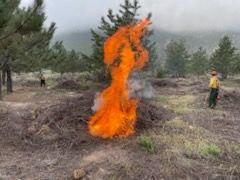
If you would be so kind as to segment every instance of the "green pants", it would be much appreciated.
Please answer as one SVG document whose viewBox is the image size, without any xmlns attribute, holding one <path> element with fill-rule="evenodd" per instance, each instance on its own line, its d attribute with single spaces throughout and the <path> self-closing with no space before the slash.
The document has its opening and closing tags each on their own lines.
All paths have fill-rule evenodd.
<svg viewBox="0 0 240 180">
<path fill-rule="evenodd" d="M 217 102 L 218 93 L 218 89 L 214 88 L 211 88 L 209 100 L 209 106 L 210 108 L 214 108 L 216 106 Z"/>
</svg>

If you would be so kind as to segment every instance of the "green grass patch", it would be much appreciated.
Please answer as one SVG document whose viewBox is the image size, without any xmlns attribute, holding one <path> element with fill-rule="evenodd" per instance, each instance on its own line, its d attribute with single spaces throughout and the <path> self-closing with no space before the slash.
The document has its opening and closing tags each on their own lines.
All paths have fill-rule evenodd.
<svg viewBox="0 0 240 180">
<path fill-rule="evenodd" d="M 144 135 L 140 135 L 142 136 L 138 137 L 138 142 L 148 153 L 153 154 L 155 151 L 155 146 L 154 142 L 151 137 Z"/>
<path fill-rule="evenodd" d="M 200 154 L 205 157 L 212 157 L 216 158 L 220 155 L 221 151 L 221 150 L 217 145 L 213 144 L 207 144 L 203 145 L 200 149 Z"/>
</svg>

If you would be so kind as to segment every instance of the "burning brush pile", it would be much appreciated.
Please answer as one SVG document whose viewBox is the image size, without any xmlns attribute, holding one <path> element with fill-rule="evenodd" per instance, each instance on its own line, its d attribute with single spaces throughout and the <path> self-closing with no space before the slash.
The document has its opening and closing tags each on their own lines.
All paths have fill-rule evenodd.
<svg viewBox="0 0 240 180">
<path fill-rule="evenodd" d="M 64 134 L 67 131 L 62 130 L 67 127 L 73 130 L 74 129 L 76 134 L 81 132 L 80 131 L 79 127 L 85 125 L 85 130 L 95 137 L 107 138 L 122 137 L 127 137 L 135 133 L 135 128 L 144 128 L 161 125 L 166 120 L 170 118 L 169 112 L 162 108 L 157 108 L 149 103 L 142 101 L 135 96 L 132 96 L 132 91 L 130 79 L 131 75 L 136 71 L 142 69 L 148 60 L 148 52 L 142 45 L 142 39 L 148 27 L 151 23 L 148 19 L 144 19 L 134 24 L 119 28 L 117 32 L 107 39 L 104 45 L 104 62 L 111 72 L 112 80 L 111 85 L 96 96 L 95 93 L 87 93 L 76 99 L 73 98 L 58 105 L 47 109 L 37 118 L 37 122 L 41 122 L 41 126 L 46 125 L 46 124 L 56 132 Z"/>
<path fill-rule="evenodd" d="M 80 96 L 76 97 L 67 98 L 56 104 L 45 108 L 38 111 L 36 115 L 36 119 L 30 122 L 34 123 L 34 127 L 29 126 L 30 132 L 33 128 L 35 132 L 31 135 L 33 139 L 35 138 L 39 139 L 52 140 L 68 141 L 75 144 L 81 142 L 86 137 L 88 137 L 88 126 L 89 120 L 93 114 L 93 107 L 92 107 L 94 100 L 96 97 L 95 92 L 87 91 Z M 141 131 L 146 129 L 155 127 L 162 126 L 165 121 L 171 119 L 173 114 L 169 111 L 161 107 L 156 107 L 148 101 L 139 101 L 138 106 L 136 110 L 136 115 L 137 117 L 135 126 L 134 124 L 134 129 L 136 126 L 136 131 Z M 29 135 L 29 132 L 26 133 L 25 135 Z"/>
<path fill-rule="evenodd" d="M 139 70 L 143 68 L 148 59 L 148 52 L 142 45 L 141 41 L 148 27 L 151 23 L 148 19 L 144 19 L 135 24 L 128 25 L 124 27 L 119 28 L 117 32 L 107 39 L 104 45 L 104 62 L 111 72 L 112 80 L 111 85 L 100 94 L 98 95 L 96 103 L 99 104 L 96 109 L 95 107 L 96 112 L 90 119 L 88 126 L 90 134 L 96 137 L 106 138 L 121 137 L 127 137 L 130 135 L 134 134 L 137 117 L 137 108 L 139 101 L 138 99 L 131 98 L 130 95 L 129 78 L 133 72 Z"/>
<path fill-rule="evenodd" d="M 89 134 L 88 126 L 89 120 L 93 114 L 92 108 L 94 100 L 96 97 L 95 92 L 88 91 L 78 96 L 65 98 L 64 98 L 58 102 L 38 109 L 34 112 L 29 108 L 25 109 L 21 112 L 9 110 L 4 113 L 0 112 L 1 121 L 0 124 L 1 130 L 0 134 L 2 138 L 2 141 L 10 141 L 16 144 L 20 144 L 24 145 L 22 139 L 23 139 L 31 145 L 40 146 L 48 144 L 56 144 L 60 147 L 66 148 L 70 148 L 74 145 L 75 146 L 81 145 L 83 143 L 89 143 L 93 140 Z M 173 113 L 163 108 L 154 106 L 148 101 L 139 101 L 136 113 L 137 118 L 134 127 L 136 132 L 140 132 L 147 129 L 161 127 L 166 120 L 171 120 Z"/>
</svg>

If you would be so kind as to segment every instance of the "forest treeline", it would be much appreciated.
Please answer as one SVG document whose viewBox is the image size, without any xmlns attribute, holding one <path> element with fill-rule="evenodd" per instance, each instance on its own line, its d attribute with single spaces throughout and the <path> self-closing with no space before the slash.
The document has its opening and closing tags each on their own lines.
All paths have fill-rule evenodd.
<svg viewBox="0 0 240 180">
<path fill-rule="evenodd" d="M 64 47 L 63 42 L 57 42 L 51 44 L 56 28 L 55 22 L 48 27 L 44 26 L 46 15 L 44 11 L 44 4 L 43 0 L 35 0 L 33 4 L 27 8 L 19 8 L 20 0 L 0 0 L 0 75 L 0 97 L 2 97 L 2 85 L 7 87 L 7 93 L 13 92 L 12 74 L 16 73 L 41 71 L 47 69 L 63 74 L 69 72 L 82 72 L 87 71 L 104 77 L 101 80 L 107 79 L 108 73 L 104 70 L 103 57 L 103 45 L 105 40 L 115 32 L 119 27 L 131 24 L 136 22 L 140 19 L 138 11 L 141 7 L 138 0 L 126 0 L 121 4 L 119 12 L 114 12 L 110 9 L 106 17 L 102 17 L 97 30 L 91 30 L 92 40 L 92 50 L 90 55 L 83 52 L 78 52 L 74 50 L 69 51 Z M 211 54 L 207 53 L 207 50 L 201 47 L 195 52 L 190 52 L 186 47 L 186 43 L 183 39 L 175 40 L 171 40 L 164 49 L 166 56 L 163 61 L 158 55 L 156 44 L 151 37 L 155 31 L 149 30 L 146 35 L 142 40 L 143 45 L 149 50 L 149 61 L 148 66 L 144 70 L 154 76 L 161 77 L 165 75 L 170 75 L 176 77 L 183 77 L 188 74 L 192 74 L 200 76 L 208 72 L 210 68 L 214 67 L 222 74 L 222 78 L 226 78 L 230 75 L 240 73 L 240 52 L 234 45 L 232 39 L 227 35 L 219 39 L 219 44 Z M 151 13 L 149 13 L 147 18 L 151 18 Z"/>
</svg>

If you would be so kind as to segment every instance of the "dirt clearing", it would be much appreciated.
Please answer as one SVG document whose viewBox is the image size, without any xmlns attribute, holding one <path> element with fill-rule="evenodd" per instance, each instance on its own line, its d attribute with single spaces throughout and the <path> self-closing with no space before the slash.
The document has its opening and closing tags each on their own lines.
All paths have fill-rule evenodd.
<svg viewBox="0 0 240 180">
<path fill-rule="evenodd" d="M 83 169 L 86 174 L 83 179 L 170 179 L 174 178 L 181 179 L 220 179 L 240 179 L 240 131 L 239 90 L 233 82 L 239 81 L 232 81 L 224 86 L 224 94 L 216 110 L 207 110 L 205 100 L 208 93 L 203 80 L 183 79 L 167 79 L 162 82 L 154 79 L 156 92 L 154 100 L 141 101 L 138 107 L 138 121 L 135 135 L 125 139 L 120 138 L 109 140 L 105 140 L 93 137 L 88 134 L 87 124 L 89 117 L 93 114 L 91 109 L 96 92 L 82 89 L 76 91 L 72 88 L 63 90 L 59 88 L 42 89 L 34 86 L 19 84 L 12 95 L 5 97 L 5 101 L 1 102 L 0 115 L 0 179 L 72 179 L 73 170 Z"/>
</svg>

